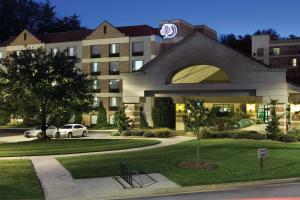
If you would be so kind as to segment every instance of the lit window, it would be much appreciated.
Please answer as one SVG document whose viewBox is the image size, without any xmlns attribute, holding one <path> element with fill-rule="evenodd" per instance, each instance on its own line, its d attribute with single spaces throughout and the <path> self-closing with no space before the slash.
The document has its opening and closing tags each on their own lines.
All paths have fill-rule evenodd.
<svg viewBox="0 0 300 200">
<path fill-rule="evenodd" d="M 110 62 L 109 65 L 109 74 L 112 75 L 118 75 L 119 74 L 120 62 L 116 62 L 118 61 L 114 62 Z"/>
<path fill-rule="evenodd" d="M 51 48 L 51 52 L 54 56 L 58 53 L 58 49 L 57 48 L 53 48 L 52 50 Z"/>
<path fill-rule="evenodd" d="M 273 48 L 273 55 L 280 55 L 280 48 Z"/>
<path fill-rule="evenodd" d="M 99 90 L 100 88 L 100 80 L 93 80 L 92 87 L 93 90 Z"/>
<path fill-rule="evenodd" d="M 96 62 L 95 63 L 91 63 L 91 75 L 100 75 L 101 74 L 100 63 Z"/>
<path fill-rule="evenodd" d="M 68 50 L 68 56 L 76 56 L 76 47 L 69 47 Z"/>
<path fill-rule="evenodd" d="M 132 71 L 136 71 L 140 69 L 143 65 L 143 61 L 141 60 L 134 60 L 132 64 Z"/>
<path fill-rule="evenodd" d="M 91 115 L 91 125 L 96 125 L 97 124 L 97 120 L 98 116 L 96 115 Z"/>
<path fill-rule="evenodd" d="M 109 80 L 109 92 L 117 92 L 118 94 L 119 90 L 119 84 L 120 80 L 116 79 L 112 80 Z"/>
<path fill-rule="evenodd" d="M 2 57 L 2 52 L 0 52 L 0 60 Z"/>
<path fill-rule="evenodd" d="M 112 125 L 114 124 L 114 115 L 109 115 L 109 124 Z"/>
<path fill-rule="evenodd" d="M 99 104 L 101 100 L 101 98 L 99 97 L 94 97 L 94 106 L 99 106 Z"/>
<path fill-rule="evenodd" d="M 101 57 L 100 49 L 100 45 L 92 45 L 91 48 L 91 57 L 94 58 Z"/>
<path fill-rule="evenodd" d="M 110 44 L 109 47 L 109 56 L 112 57 L 118 57 L 120 52 L 120 44 L 113 43 L 115 44 Z"/>
<path fill-rule="evenodd" d="M 120 105 L 120 98 L 116 97 L 110 97 L 109 100 L 109 106 L 112 107 L 119 107 Z"/>
<path fill-rule="evenodd" d="M 297 67 L 297 60 L 298 59 L 294 58 L 292 60 L 292 65 L 293 67 Z"/>
<path fill-rule="evenodd" d="M 144 48 L 144 43 L 142 42 L 134 42 L 132 45 L 132 56 L 143 56 Z"/>
</svg>

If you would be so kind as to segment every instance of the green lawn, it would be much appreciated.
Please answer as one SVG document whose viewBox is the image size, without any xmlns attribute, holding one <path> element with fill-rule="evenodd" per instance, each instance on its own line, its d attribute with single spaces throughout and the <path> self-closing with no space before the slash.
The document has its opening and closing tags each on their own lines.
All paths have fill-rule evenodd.
<svg viewBox="0 0 300 200">
<path fill-rule="evenodd" d="M 119 167 L 120 161 L 127 161 L 129 165 L 142 169 L 148 172 L 158 172 L 163 174 L 182 186 L 231 182 L 248 181 L 266 179 L 283 178 L 300 176 L 300 143 L 291 144 L 269 141 L 240 140 L 232 139 L 207 139 L 201 141 L 201 160 L 216 164 L 220 167 L 212 171 L 186 169 L 178 168 L 177 164 L 182 161 L 187 160 L 192 160 L 196 158 L 196 141 L 194 140 L 171 146 L 139 152 L 123 153 L 104 155 L 82 156 L 78 157 L 60 158 L 58 159 L 72 174 L 74 178 L 80 178 L 104 176 L 113 176 L 119 174 Z M 265 162 L 265 171 L 261 174 L 257 157 L 257 148 L 261 147 L 268 148 L 268 156 Z"/>
<path fill-rule="evenodd" d="M 0 161 L 0 199 L 42 199 L 44 198 L 41 186 L 35 174 L 31 161 L 27 160 L 15 160 L 7 161 L 9 160 Z"/>
<path fill-rule="evenodd" d="M 131 139 L 121 140 L 95 139 L 72 139 L 70 140 L 54 140 L 46 141 L 36 140 L 27 142 L 9 143 L 0 144 L 0 157 L 17 156 L 23 156 L 44 155 L 63 154 L 78 153 L 89 152 L 104 151 L 125 149 L 146 146 L 156 144 L 160 141 L 150 140 L 137 140 Z"/>
</svg>

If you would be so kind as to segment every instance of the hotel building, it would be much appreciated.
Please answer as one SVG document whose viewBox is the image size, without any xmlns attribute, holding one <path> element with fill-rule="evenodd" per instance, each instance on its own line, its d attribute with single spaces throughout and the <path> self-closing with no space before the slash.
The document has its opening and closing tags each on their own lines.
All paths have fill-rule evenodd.
<svg viewBox="0 0 300 200">
<path fill-rule="evenodd" d="M 271 61 L 270 46 L 277 47 L 274 42 L 268 45 L 266 40 L 256 36 L 267 44 L 261 44 L 253 39 L 253 57 L 244 55 L 220 43 L 217 39 L 217 32 L 204 25 L 193 25 L 181 20 L 165 20 L 160 22 L 159 28 L 154 28 L 147 25 L 116 27 L 107 22 L 103 22 L 94 30 L 86 30 L 73 32 L 55 33 L 40 35 L 34 35 L 25 30 L 18 37 L 13 37 L 1 44 L 0 55 L 5 56 L 13 51 L 19 51 L 27 47 L 37 48 L 41 46 L 54 53 L 59 50 L 68 49 L 69 54 L 81 58 L 80 66 L 85 73 L 96 78 L 93 84 L 95 103 L 102 101 L 107 111 L 108 121 L 112 124 L 114 112 L 122 102 L 127 106 L 126 113 L 134 119 L 135 125 L 139 125 L 140 111 L 142 106 L 149 126 L 153 125 L 151 112 L 154 106 L 154 97 L 172 97 L 176 105 L 176 130 L 184 130 L 184 125 L 182 115 L 186 99 L 192 97 L 200 97 L 204 99 L 207 107 L 217 106 L 221 107 L 220 112 L 244 112 L 254 119 L 258 119 L 264 122 L 268 121 L 268 102 L 272 99 L 276 99 L 280 102 L 277 108 L 278 114 L 286 114 L 280 120 L 280 126 L 284 132 L 291 126 L 297 126 L 297 117 L 300 110 L 300 87 L 286 81 L 286 66 L 280 67 L 272 67 L 268 66 Z M 84 116 L 85 125 L 92 125 L 96 123 L 97 116 L 95 112 Z"/>
</svg>

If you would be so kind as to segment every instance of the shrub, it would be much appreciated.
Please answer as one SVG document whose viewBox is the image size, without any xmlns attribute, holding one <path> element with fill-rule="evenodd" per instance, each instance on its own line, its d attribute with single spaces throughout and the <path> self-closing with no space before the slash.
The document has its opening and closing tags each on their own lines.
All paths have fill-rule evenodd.
<svg viewBox="0 0 300 200">
<path fill-rule="evenodd" d="M 115 132 L 114 133 L 113 131 L 112 136 L 121 136 L 121 134 L 117 131 Z"/>
<path fill-rule="evenodd" d="M 254 131 L 244 131 L 242 132 L 236 132 L 234 136 L 235 139 L 248 139 L 259 140 L 263 140 L 267 139 L 267 136 L 264 134 L 259 134 L 258 132 Z"/>
<path fill-rule="evenodd" d="M 132 132 L 132 136 L 143 136 L 144 134 L 144 130 L 140 129 L 136 129 L 138 130 L 133 130 Z"/>
<path fill-rule="evenodd" d="M 175 105 L 172 98 L 168 97 L 156 97 L 154 101 L 154 107 L 152 111 L 152 115 L 153 123 L 154 127 L 158 128 L 161 127 L 175 128 L 176 115 L 175 110 Z"/>
<path fill-rule="evenodd" d="M 130 130 L 124 130 L 126 131 L 122 131 L 121 134 L 123 136 L 132 136 L 132 131 Z"/>
<path fill-rule="evenodd" d="M 155 137 L 155 135 L 152 131 L 148 131 L 148 130 L 144 132 L 143 136 L 146 137 Z"/>
<path fill-rule="evenodd" d="M 173 131 L 167 128 L 158 128 L 160 129 L 156 129 L 152 130 L 153 133 L 155 137 L 164 138 L 170 137 L 172 132 Z"/>
<path fill-rule="evenodd" d="M 244 128 L 254 125 L 254 122 L 252 120 L 245 118 L 241 120 L 238 122 L 239 129 L 240 128 Z"/>
<path fill-rule="evenodd" d="M 283 142 L 289 143 L 293 142 L 297 142 L 298 141 L 296 137 L 294 135 L 288 134 L 277 134 L 275 138 L 273 139 L 276 140 Z"/>
<path fill-rule="evenodd" d="M 107 116 L 106 109 L 105 109 L 102 101 L 100 101 L 99 104 L 98 111 L 97 122 L 97 126 L 99 127 L 103 127 L 107 126 L 108 122 L 107 124 Z"/>
<path fill-rule="evenodd" d="M 208 134 L 208 138 L 232 138 L 234 137 L 234 133 L 231 131 L 219 131 L 215 132 L 211 132 Z"/>
</svg>

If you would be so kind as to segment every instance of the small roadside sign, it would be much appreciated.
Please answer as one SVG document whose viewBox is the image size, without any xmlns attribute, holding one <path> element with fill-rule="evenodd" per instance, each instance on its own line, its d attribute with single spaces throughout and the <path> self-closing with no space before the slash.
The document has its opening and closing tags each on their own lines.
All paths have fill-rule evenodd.
<svg viewBox="0 0 300 200">
<path fill-rule="evenodd" d="M 265 148 L 259 148 L 258 151 L 258 158 L 261 159 L 268 157 L 267 156 L 267 149 Z"/>
</svg>

